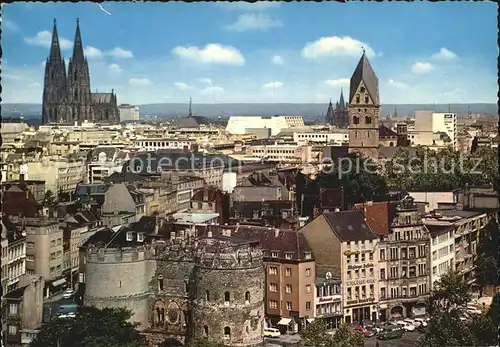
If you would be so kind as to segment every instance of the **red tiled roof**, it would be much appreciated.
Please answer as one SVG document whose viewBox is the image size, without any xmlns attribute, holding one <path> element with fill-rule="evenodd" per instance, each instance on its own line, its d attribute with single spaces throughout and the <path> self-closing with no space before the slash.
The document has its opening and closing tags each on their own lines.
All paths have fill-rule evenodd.
<svg viewBox="0 0 500 347">
<path fill-rule="evenodd" d="M 38 215 L 38 211 L 41 209 L 41 205 L 35 200 L 31 192 L 26 193 L 22 191 L 6 191 L 3 195 L 3 213 L 6 215 L 21 215 L 25 217 L 34 217 Z"/>
<path fill-rule="evenodd" d="M 367 223 L 373 231 L 375 233 L 379 235 L 386 235 L 388 232 L 394 218 L 396 214 L 396 206 L 388 202 L 375 202 L 371 203 L 358 203 L 354 205 L 353 209 L 361 211 L 363 214 Z"/>
<path fill-rule="evenodd" d="M 383 125 L 382 124 L 379 128 L 379 138 L 393 137 L 397 137 L 397 133 L 387 127 Z"/>
</svg>

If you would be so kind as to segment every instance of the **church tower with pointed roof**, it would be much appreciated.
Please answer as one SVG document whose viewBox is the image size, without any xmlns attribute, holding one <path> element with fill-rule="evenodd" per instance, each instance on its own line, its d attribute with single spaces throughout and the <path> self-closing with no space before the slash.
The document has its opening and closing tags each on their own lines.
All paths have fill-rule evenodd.
<svg viewBox="0 0 500 347">
<path fill-rule="evenodd" d="M 378 79 L 366 55 L 364 50 L 362 56 L 350 80 L 350 84 L 349 103 L 348 107 L 349 111 L 349 153 L 358 153 L 364 156 L 377 160 L 379 153 L 379 128 L 380 106 Z"/>
</svg>

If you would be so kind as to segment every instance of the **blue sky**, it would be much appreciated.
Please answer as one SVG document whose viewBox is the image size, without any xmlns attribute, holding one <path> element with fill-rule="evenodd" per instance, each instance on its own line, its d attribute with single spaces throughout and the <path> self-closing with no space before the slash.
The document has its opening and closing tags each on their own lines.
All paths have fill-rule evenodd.
<svg viewBox="0 0 500 347">
<path fill-rule="evenodd" d="M 79 17 L 83 41 L 89 62 L 92 89 L 103 92 L 116 89 L 119 103 L 136 103 L 188 102 L 190 96 L 195 103 L 280 102 L 327 103 L 330 98 L 337 99 L 342 87 L 348 88 L 348 82 L 364 47 L 378 76 L 382 103 L 454 103 L 497 102 L 497 64 L 498 55 L 496 7 L 494 3 L 447 2 L 441 3 L 286 3 L 103 3 L 101 8 L 97 3 L 28 3 L 8 4 L 3 7 L 2 64 L 3 101 L 7 103 L 41 102 L 45 59 L 48 55 L 53 18 L 57 20 L 63 55 L 68 60 L 71 55 L 77 16 Z"/>
</svg>

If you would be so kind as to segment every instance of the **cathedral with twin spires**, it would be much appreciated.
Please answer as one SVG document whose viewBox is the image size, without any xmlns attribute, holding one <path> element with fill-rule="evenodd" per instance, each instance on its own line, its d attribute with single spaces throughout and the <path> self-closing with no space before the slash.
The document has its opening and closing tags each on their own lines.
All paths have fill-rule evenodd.
<svg viewBox="0 0 500 347">
<path fill-rule="evenodd" d="M 90 78 L 88 62 L 84 54 L 83 45 L 80 32 L 79 22 L 77 19 L 77 24 L 72 57 L 70 58 L 67 72 L 65 62 L 62 57 L 56 23 L 56 19 L 54 22 L 50 52 L 45 65 L 45 70 L 42 113 L 42 124 L 57 123 L 70 123 L 86 121 L 100 123 L 119 123 L 120 119 L 116 95 L 113 90 L 109 93 L 91 93 Z"/>
</svg>

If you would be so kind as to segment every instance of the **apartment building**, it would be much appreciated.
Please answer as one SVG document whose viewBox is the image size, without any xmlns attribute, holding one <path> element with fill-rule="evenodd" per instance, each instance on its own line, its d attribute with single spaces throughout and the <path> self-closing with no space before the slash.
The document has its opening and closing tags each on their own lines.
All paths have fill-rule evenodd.
<svg viewBox="0 0 500 347">
<path fill-rule="evenodd" d="M 298 145 L 294 143 L 290 144 L 259 145 L 246 146 L 246 156 L 254 158 L 257 158 L 272 162 L 282 162 L 301 163 L 315 161 L 318 159 L 313 157 L 313 147 L 308 145 Z"/>
<path fill-rule="evenodd" d="M 378 236 L 373 232 L 360 211 L 341 211 L 337 212 L 330 212 L 321 214 L 308 224 L 299 230 L 304 235 L 314 255 L 316 263 L 316 269 L 318 276 L 325 276 L 329 272 L 334 276 L 340 278 L 342 285 L 342 304 L 344 321 L 348 323 L 357 323 L 363 320 L 377 321 L 378 311 L 379 291 L 377 278 L 379 258 L 379 253 L 377 252 Z"/>
<path fill-rule="evenodd" d="M 408 129 L 409 140 L 415 145 L 431 146 L 436 144 L 436 139 L 432 134 L 439 133 L 444 133 L 450 138 L 450 145 L 453 149 L 457 149 L 457 136 L 458 132 L 457 127 L 457 114 L 453 113 L 438 113 L 430 111 L 415 111 L 415 117 L 414 130 Z"/>
<path fill-rule="evenodd" d="M 235 134 L 242 135 L 247 133 L 247 129 L 267 128 L 271 129 L 271 135 L 276 136 L 283 129 L 287 129 L 297 127 L 304 127 L 305 125 L 302 117 L 294 116 L 275 116 L 271 117 L 249 116 L 231 116 L 228 121 L 226 128 L 226 131 L 231 134 Z"/>
<path fill-rule="evenodd" d="M 36 274 L 44 277 L 45 284 L 44 293 L 48 296 L 53 292 L 60 290 L 60 288 L 66 281 L 62 278 L 63 264 L 63 231 L 60 227 L 57 219 L 44 216 L 37 218 L 12 218 L 12 222 L 20 227 L 26 234 L 26 274 L 31 276 Z"/>
<path fill-rule="evenodd" d="M 163 138 L 141 138 L 133 141 L 133 146 L 138 149 L 145 149 L 148 151 L 156 151 L 160 150 L 171 149 L 182 150 L 186 152 L 198 152 L 198 145 L 196 140 L 190 139 Z"/>
<path fill-rule="evenodd" d="M 28 169 L 28 174 L 30 179 L 44 181 L 46 191 L 51 191 L 55 194 L 58 194 L 59 192 L 70 193 L 74 192 L 78 183 L 83 181 L 85 174 L 85 160 L 74 158 L 50 157 L 43 156 L 40 161 L 32 162 L 27 163 Z"/>
<path fill-rule="evenodd" d="M 15 290 L 8 293 L 2 297 L 2 319 L 5 323 L 6 329 L 3 333 L 2 347 L 4 342 L 9 346 L 28 346 L 38 333 L 42 325 L 43 317 L 43 292 L 45 284 L 43 276 L 31 276 L 26 282 L 26 284 Z"/>
<path fill-rule="evenodd" d="M 439 210 L 426 214 L 423 218 L 423 223 L 429 228 L 434 230 L 442 228 L 446 230 L 440 231 L 436 241 L 432 240 L 432 246 L 437 252 L 436 261 L 438 264 L 433 266 L 432 271 L 432 279 L 433 283 L 444 273 L 451 267 L 465 277 L 471 285 L 475 281 L 475 277 L 474 273 L 476 257 L 476 250 L 479 234 L 481 230 L 488 222 L 491 216 L 484 212 L 480 212 L 457 210 Z M 440 262 L 437 259 L 442 258 L 446 259 L 449 256 L 447 267 L 444 260 Z M 454 246 L 452 249 L 451 240 L 453 238 Z M 454 251 L 454 256 L 449 253 Z M 454 262 L 454 269 L 452 266 Z"/>
<path fill-rule="evenodd" d="M 122 104 L 118 106 L 118 107 L 120 118 L 120 122 L 129 121 L 137 121 L 140 119 L 139 110 L 139 106 L 132 105 L 126 104 Z"/>
<path fill-rule="evenodd" d="M 85 182 L 91 184 L 104 182 L 107 177 L 116 172 L 118 173 L 122 171 L 122 168 L 125 162 L 129 161 L 132 154 L 129 151 L 121 150 L 117 147 L 113 146 L 99 146 L 90 151 L 89 155 L 89 159 L 86 164 L 86 171 Z"/>
<path fill-rule="evenodd" d="M 341 280 L 333 278 L 331 273 L 327 273 L 324 277 L 316 277 L 316 284 L 315 311 L 314 319 L 323 319 L 323 322 L 328 330 L 337 329 L 340 325 L 343 317 L 342 296 Z"/>
<path fill-rule="evenodd" d="M 293 134 L 293 141 L 300 145 L 306 145 L 310 143 L 319 143 L 331 145 L 335 146 L 348 145 L 349 140 L 348 133 L 347 129 L 328 129 L 330 130 L 306 131 L 295 131 Z"/>
<path fill-rule="evenodd" d="M 379 241 L 379 287 L 380 291 L 379 304 L 379 319 L 383 321 L 400 318 L 423 316 L 426 312 L 426 300 L 431 288 L 430 283 L 428 258 L 429 252 L 429 233 L 423 222 L 417 207 L 411 197 L 407 197 L 397 203 L 392 221 L 389 225 L 389 232 Z"/>
<path fill-rule="evenodd" d="M 454 270 L 455 266 L 455 240 L 453 226 L 448 225 L 430 224 L 426 225 L 430 233 L 431 242 L 430 243 L 430 289 L 434 289 L 434 284 L 438 281 L 442 275 L 450 270 Z"/>
</svg>

